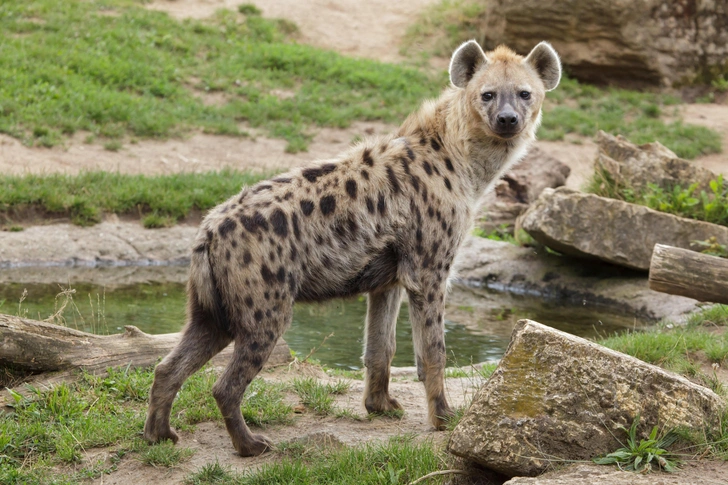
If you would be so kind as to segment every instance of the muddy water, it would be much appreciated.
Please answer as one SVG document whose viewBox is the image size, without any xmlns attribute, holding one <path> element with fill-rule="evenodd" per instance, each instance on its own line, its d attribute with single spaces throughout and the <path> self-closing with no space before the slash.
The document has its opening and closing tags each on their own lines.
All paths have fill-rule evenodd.
<svg viewBox="0 0 728 485">
<path fill-rule="evenodd" d="M 179 332 L 183 323 L 185 306 L 184 271 L 172 268 L 156 268 L 132 272 L 126 269 L 86 270 L 82 273 L 74 273 L 66 268 L 45 269 L 39 277 L 26 271 L 0 274 L 0 312 L 44 320 L 55 313 L 70 327 L 97 333 L 118 333 L 126 325 L 134 325 L 149 333 Z M 535 298 L 456 286 L 449 297 L 446 315 L 446 342 L 451 362 L 461 365 L 500 358 L 507 347 L 513 326 L 518 319 L 529 318 L 573 334 L 589 338 L 623 331 L 641 324 L 632 319 L 586 304 L 575 307 L 546 302 Z M 323 304 L 299 304 L 295 306 L 293 322 L 285 337 L 291 349 L 304 356 L 316 347 L 314 357 L 331 367 L 360 368 L 366 304 L 365 297 L 346 300 L 336 300 Z M 407 305 L 403 304 L 397 326 L 397 351 L 393 364 L 397 366 L 413 366 L 413 350 Z M 70 286 L 75 293 L 63 295 L 62 290 Z M 150 282 L 151 278 L 167 282 Z M 60 284 L 48 281 L 67 281 Z"/>
</svg>

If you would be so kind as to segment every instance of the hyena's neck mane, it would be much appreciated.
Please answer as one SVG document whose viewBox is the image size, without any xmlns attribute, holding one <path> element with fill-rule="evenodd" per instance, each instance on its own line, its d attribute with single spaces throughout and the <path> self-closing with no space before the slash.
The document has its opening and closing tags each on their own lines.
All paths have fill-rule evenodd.
<svg viewBox="0 0 728 485">
<path fill-rule="evenodd" d="M 484 194 L 491 189 L 500 177 L 523 157 L 535 139 L 535 132 L 538 125 L 531 127 L 515 139 L 507 141 L 489 136 L 482 129 L 482 121 L 479 116 L 472 108 L 463 90 L 449 88 L 438 99 L 424 102 L 418 110 L 410 115 L 401 126 L 397 134 L 404 137 L 439 136 L 446 154 L 458 168 L 457 173 L 461 180 L 462 187 L 466 187 L 470 204 L 476 206 Z"/>
</svg>

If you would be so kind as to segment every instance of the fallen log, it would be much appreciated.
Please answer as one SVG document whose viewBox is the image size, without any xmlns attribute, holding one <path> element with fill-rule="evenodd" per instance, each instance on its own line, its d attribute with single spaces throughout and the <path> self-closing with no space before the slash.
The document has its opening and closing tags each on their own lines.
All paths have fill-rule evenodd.
<svg viewBox="0 0 728 485">
<path fill-rule="evenodd" d="M 53 385 L 73 378 L 81 370 L 97 375 L 105 373 L 108 368 L 124 366 L 137 367 L 151 366 L 174 347 L 180 338 L 180 333 L 153 335 L 147 334 L 133 326 L 125 326 L 125 333 L 109 335 L 96 335 L 53 324 L 8 315 L 0 314 L 0 367 L 10 367 L 15 371 L 37 374 L 28 382 L 36 387 Z M 279 340 L 267 363 L 268 367 L 287 363 L 292 360 L 289 348 L 283 338 Z M 222 365 L 229 359 L 233 348 L 232 343 L 211 361 L 217 365 Z"/>
<path fill-rule="evenodd" d="M 728 259 L 708 255 L 685 249 L 660 244 L 656 244 L 652 255 L 649 274 L 649 287 L 653 290 L 671 294 L 685 296 L 701 301 L 728 304 Z"/>
</svg>

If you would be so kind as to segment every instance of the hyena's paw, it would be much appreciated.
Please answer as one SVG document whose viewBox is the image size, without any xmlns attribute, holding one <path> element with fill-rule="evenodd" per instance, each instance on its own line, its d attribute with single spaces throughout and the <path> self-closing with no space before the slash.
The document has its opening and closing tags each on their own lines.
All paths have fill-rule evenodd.
<svg viewBox="0 0 728 485">
<path fill-rule="evenodd" d="M 384 393 L 379 394 L 373 394 L 366 397 L 364 404 L 368 413 L 373 414 L 396 415 L 402 412 L 403 408 L 397 400 Z"/>
<path fill-rule="evenodd" d="M 430 414 L 430 420 L 436 430 L 441 431 L 446 430 L 449 422 L 455 415 L 454 411 L 450 408 L 447 402 L 440 403 L 433 408 Z"/>
<path fill-rule="evenodd" d="M 168 426 L 156 426 L 148 419 L 144 429 L 144 438 L 149 444 L 158 443 L 162 441 L 169 440 L 176 444 L 179 439 L 178 435 Z"/>
<path fill-rule="evenodd" d="M 243 457 L 258 456 L 272 449 L 274 444 L 265 436 L 261 434 L 251 434 L 247 439 L 238 441 L 233 439 L 233 444 L 239 455 Z"/>
</svg>

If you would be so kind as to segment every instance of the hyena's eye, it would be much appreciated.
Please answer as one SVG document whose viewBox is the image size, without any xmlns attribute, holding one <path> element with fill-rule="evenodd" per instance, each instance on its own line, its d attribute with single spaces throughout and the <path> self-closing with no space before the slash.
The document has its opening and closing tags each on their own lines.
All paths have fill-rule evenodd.
<svg viewBox="0 0 728 485">
<path fill-rule="evenodd" d="M 530 99 L 531 95 L 531 93 L 527 91 L 521 91 L 519 94 L 522 99 L 526 100 Z"/>
<path fill-rule="evenodd" d="M 482 94 L 482 99 L 485 101 L 491 101 L 494 97 L 494 93 L 490 92 L 486 92 Z"/>
</svg>

